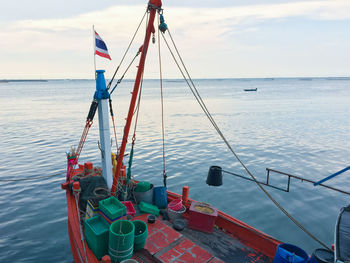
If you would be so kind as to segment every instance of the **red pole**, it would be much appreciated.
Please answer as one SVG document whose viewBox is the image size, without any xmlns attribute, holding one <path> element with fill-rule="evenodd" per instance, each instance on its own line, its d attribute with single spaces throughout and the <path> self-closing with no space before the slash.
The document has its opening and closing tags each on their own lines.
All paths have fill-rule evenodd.
<svg viewBox="0 0 350 263">
<path fill-rule="evenodd" d="M 161 8 L 161 0 L 150 0 L 149 4 L 149 8 L 150 14 L 147 29 L 143 46 L 141 48 L 142 50 L 135 82 L 129 109 L 127 118 L 126 123 L 124 129 L 124 133 L 118 157 L 117 164 L 117 168 L 113 179 L 113 183 L 111 191 L 112 195 L 115 195 L 117 185 L 121 169 L 129 132 L 131 124 L 137 98 L 141 79 L 143 74 L 145 61 L 149 44 L 151 33 L 155 31 L 154 28 L 154 21 L 156 13 L 156 8 Z"/>
</svg>

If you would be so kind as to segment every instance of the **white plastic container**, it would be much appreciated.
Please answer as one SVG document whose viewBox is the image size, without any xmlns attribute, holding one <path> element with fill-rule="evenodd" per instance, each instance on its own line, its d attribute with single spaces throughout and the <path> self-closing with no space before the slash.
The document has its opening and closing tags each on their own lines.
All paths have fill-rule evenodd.
<svg viewBox="0 0 350 263">
<path fill-rule="evenodd" d="M 176 211 L 175 211 L 168 207 L 168 213 L 170 221 L 173 221 L 177 219 L 181 219 L 183 218 L 183 214 L 186 210 L 186 208 L 183 204 L 182 207 L 180 210 Z"/>
</svg>

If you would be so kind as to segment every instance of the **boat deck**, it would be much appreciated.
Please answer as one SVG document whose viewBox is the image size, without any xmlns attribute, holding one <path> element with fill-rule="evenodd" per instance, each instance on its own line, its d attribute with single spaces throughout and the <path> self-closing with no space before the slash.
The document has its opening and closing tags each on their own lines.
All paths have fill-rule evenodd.
<svg viewBox="0 0 350 263">
<path fill-rule="evenodd" d="M 133 258 L 140 262 L 162 262 L 166 263 L 171 262 L 208 262 L 212 263 L 217 262 L 245 262 L 264 263 L 272 262 L 272 259 L 249 247 L 237 238 L 218 229 L 214 229 L 212 234 L 202 232 L 190 229 L 186 227 L 183 231 L 179 232 L 172 228 L 172 224 L 166 220 L 162 220 L 160 216 L 156 219 L 155 223 L 151 224 L 147 222 L 147 218 L 148 214 L 144 214 L 135 217 L 134 220 L 141 220 L 147 223 L 148 229 L 148 235 L 144 249 L 134 254 Z"/>
<path fill-rule="evenodd" d="M 211 234 L 191 229 L 186 227 L 181 231 L 176 231 L 173 227 L 171 222 L 164 220 L 159 216 L 153 224 L 147 222 L 147 218 L 149 214 L 141 214 L 137 205 L 135 205 L 136 215 L 132 220 L 141 220 L 147 223 L 148 228 L 148 235 L 144 249 L 134 253 L 133 258 L 140 262 L 208 262 L 265 263 L 271 263 L 275 254 L 276 248 L 280 241 L 275 239 L 239 220 L 219 211 L 215 221 L 215 226 Z M 68 229 L 72 251 L 75 262 L 102 262 L 106 263 L 111 261 L 105 260 L 99 261 L 89 248 L 86 240 L 84 241 L 85 249 L 81 241 L 79 217 L 77 213 L 76 200 L 69 188 L 69 182 L 62 184 L 62 188 L 67 190 Z M 189 217 L 188 209 L 194 200 L 188 199 L 182 202 L 188 210 L 183 215 L 186 221 Z M 176 199 L 181 198 L 181 196 L 173 192 L 167 191 L 168 203 Z M 80 170 L 75 171 L 77 174 Z"/>
</svg>

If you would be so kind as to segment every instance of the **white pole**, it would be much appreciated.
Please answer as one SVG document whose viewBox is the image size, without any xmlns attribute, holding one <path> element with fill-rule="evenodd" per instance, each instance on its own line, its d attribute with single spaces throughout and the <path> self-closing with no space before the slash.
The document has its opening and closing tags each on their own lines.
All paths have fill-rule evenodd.
<svg viewBox="0 0 350 263">
<path fill-rule="evenodd" d="M 95 32 L 94 25 L 92 26 L 93 32 L 93 42 L 94 58 L 94 71 L 95 81 L 96 79 L 96 41 Z"/>
<path fill-rule="evenodd" d="M 103 176 L 105 178 L 108 188 L 111 189 L 113 182 L 112 164 L 111 151 L 111 142 L 109 121 L 108 102 L 108 92 L 106 89 L 106 85 L 104 75 L 104 70 L 97 70 L 96 91 L 94 98 L 98 100 L 98 113 L 99 125 L 100 143 L 99 147 L 101 151 Z"/>
<path fill-rule="evenodd" d="M 109 120 L 108 103 L 108 99 L 100 99 L 98 106 L 99 128 L 100 139 L 100 143 L 102 162 L 103 177 L 105 178 L 108 188 L 111 189 L 113 182 L 113 177 L 112 170 L 113 168 L 111 156 L 111 146 Z"/>
</svg>

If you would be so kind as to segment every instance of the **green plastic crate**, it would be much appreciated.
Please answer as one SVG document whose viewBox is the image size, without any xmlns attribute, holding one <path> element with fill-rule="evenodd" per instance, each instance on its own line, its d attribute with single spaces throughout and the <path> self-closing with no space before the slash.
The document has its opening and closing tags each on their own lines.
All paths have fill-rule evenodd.
<svg viewBox="0 0 350 263">
<path fill-rule="evenodd" d="M 108 248 L 109 228 L 109 224 L 99 215 L 93 217 L 86 220 L 85 219 L 84 226 L 84 235 L 89 247 L 93 252 L 98 259 L 100 260 L 103 256 L 108 254 Z"/>
<path fill-rule="evenodd" d="M 157 206 L 143 202 L 140 202 L 138 206 L 141 212 L 145 213 L 149 213 L 154 215 L 159 216 L 159 210 Z"/>
<path fill-rule="evenodd" d="M 126 214 L 126 206 L 119 201 L 118 199 L 113 196 L 112 196 L 108 198 L 100 201 L 99 204 L 99 209 L 111 220 L 113 220 Z"/>
</svg>

